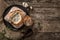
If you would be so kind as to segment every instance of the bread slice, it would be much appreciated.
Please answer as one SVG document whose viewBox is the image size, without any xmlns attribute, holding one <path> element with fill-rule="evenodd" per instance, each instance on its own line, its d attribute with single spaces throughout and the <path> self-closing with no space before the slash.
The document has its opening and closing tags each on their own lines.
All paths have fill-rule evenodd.
<svg viewBox="0 0 60 40">
<path fill-rule="evenodd" d="M 3 18 L 10 23 L 16 28 L 18 28 L 22 26 L 23 24 L 23 19 L 26 15 L 26 13 L 24 11 L 17 7 L 12 7 L 10 11 L 9 10 L 8 14 Z"/>
<path fill-rule="evenodd" d="M 32 26 L 33 22 L 31 17 L 27 15 L 28 16 L 25 16 L 24 20 L 24 24 L 27 26 Z"/>
</svg>

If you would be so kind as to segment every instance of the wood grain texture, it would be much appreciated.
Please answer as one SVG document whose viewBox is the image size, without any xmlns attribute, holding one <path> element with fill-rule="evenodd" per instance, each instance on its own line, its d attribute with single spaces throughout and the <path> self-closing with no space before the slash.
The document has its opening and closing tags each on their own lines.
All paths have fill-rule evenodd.
<svg viewBox="0 0 60 40">
<path fill-rule="evenodd" d="M 3 5 L 6 5 L 5 2 L 8 4 L 8 7 L 9 5 L 18 4 L 18 5 L 21 5 L 22 4 L 22 2 L 26 2 L 29 3 L 29 5 L 33 6 L 33 11 L 30 10 L 31 11 L 29 14 L 32 18 L 34 22 L 34 24 L 32 29 L 34 33 L 33 34 L 31 37 L 27 38 L 25 40 L 60 40 L 60 33 L 59 32 L 60 32 L 60 0 L 31 0 L 31 1 L 23 0 L 21 1 L 21 0 L 14 0 L 12 1 L 12 0 L 9 1 L 9 0 L 4 0 L 4 1 L 0 0 L 0 14 L 2 14 L 6 7 L 6 6 Z M 2 23 L 0 22 L 0 24 Z M 4 2 L 2 3 L 2 2 Z M 4 4 L 3 4 L 4 3 Z M 2 8 L 2 9 L 1 8 Z M 0 16 L 1 16 L 1 15 Z M 3 23 L 2 24 L 3 24 Z"/>
</svg>

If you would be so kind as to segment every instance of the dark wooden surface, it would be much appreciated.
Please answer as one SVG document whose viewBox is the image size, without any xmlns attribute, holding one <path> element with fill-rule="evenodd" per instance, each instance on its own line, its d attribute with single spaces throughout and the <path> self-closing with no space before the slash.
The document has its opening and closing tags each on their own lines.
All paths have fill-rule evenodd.
<svg viewBox="0 0 60 40">
<path fill-rule="evenodd" d="M 33 6 L 33 10 L 31 11 L 29 12 L 31 13 L 29 13 L 32 18 L 34 22 L 34 24 L 32 28 L 33 32 L 33 35 L 24 39 L 25 40 L 60 40 L 60 0 L 21 0 L 23 1 L 19 0 L 12 0 L 14 1 L 10 0 L 11 1 L 7 0 L 3 0 L 5 1 L 0 1 L 0 14 L 2 15 L 2 14 L 5 9 L 6 8 L 10 5 L 16 4 L 21 5 L 22 2 L 26 2 L 30 5 Z M 2 17 L 3 16 L 0 17 L 1 19 L 0 24 L 1 24 L 0 27 L 1 25 L 0 31 L 1 29 L 1 33 L 4 27 L 1 27 L 6 25 L 3 24 Z M 17 33 L 15 31 L 16 34 L 14 35 L 17 35 Z M 2 8 L 2 9 L 1 10 L 1 8 Z M 12 35 L 13 35 L 13 34 L 12 33 Z M 14 37 L 13 36 L 13 38 L 14 38 Z M 2 22 L 1 22 L 1 21 L 2 21 Z"/>
</svg>

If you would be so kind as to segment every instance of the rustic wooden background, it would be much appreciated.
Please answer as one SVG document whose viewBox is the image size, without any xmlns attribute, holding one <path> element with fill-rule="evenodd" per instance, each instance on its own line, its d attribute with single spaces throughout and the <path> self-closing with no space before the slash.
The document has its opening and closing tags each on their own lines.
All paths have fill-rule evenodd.
<svg viewBox="0 0 60 40">
<path fill-rule="evenodd" d="M 2 17 L 2 15 L 4 11 L 8 6 L 16 4 L 21 5 L 23 1 L 24 2 L 27 2 L 31 7 L 32 5 L 33 9 L 32 11 L 31 9 L 29 14 L 32 18 L 34 22 L 34 24 L 32 28 L 33 32 L 33 35 L 29 37 L 24 39 L 25 40 L 60 40 L 60 0 L 0 0 L 0 31 L 1 35 L 3 32 L 4 36 L 2 38 L 2 34 L 0 39 L 0 40 L 4 40 L 4 39 L 8 40 L 12 39 L 10 40 L 14 39 L 13 40 L 17 39 L 15 40 L 19 40 L 19 39 L 21 36 L 19 31 L 17 32 L 12 31 L 6 28 L 6 27 L 3 22 Z M 6 39 L 6 37 L 9 38 L 11 39 L 7 39 Z"/>
</svg>

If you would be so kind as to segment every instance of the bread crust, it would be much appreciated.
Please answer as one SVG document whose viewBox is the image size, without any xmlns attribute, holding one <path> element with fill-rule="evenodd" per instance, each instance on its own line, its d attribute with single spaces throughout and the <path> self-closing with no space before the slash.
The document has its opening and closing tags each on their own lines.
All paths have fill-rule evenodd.
<svg viewBox="0 0 60 40">
<path fill-rule="evenodd" d="M 26 14 L 23 10 L 19 9 L 12 11 L 11 12 L 12 8 L 9 13 L 3 18 L 10 23 L 16 28 L 18 28 L 22 26 L 23 24 L 23 19 L 26 15 Z M 12 17 L 16 14 L 20 14 L 18 15 L 21 17 L 16 23 L 13 19 L 12 21 Z M 20 21 L 19 22 L 19 20 L 20 20 Z"/>
</svg>

